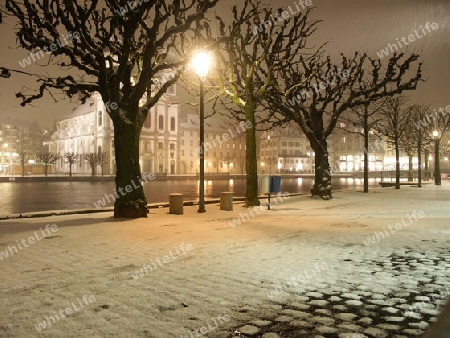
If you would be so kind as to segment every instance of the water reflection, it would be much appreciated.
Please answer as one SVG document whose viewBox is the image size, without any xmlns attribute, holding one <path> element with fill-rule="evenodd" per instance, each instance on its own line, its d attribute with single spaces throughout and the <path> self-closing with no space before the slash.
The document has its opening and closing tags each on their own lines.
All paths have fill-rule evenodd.
<svg viewBox="0 0 450 338">
<path fill-rule="evenodd" d="M 0 183 L 0 193 L 2 197 L 0 201 L 0 213 L 5 214 L 52 210 L 65 210 L 87 208 L 95 208 L 94 204 L 103 199 L 114 192 L 115 186 L 114 181 L 105 182 L 12 182 Z M 144 185 L 144 190 L 149 203 L 166 202 L 170 193 L 182 193 L 185 200 L 198 200 L 199 190 L 199 181 L 195 179 L 179 181 L 151 181 Z M 245 196 L 245 179 L 225 179 L 221 180 L 209 180 L 205 182 L 205 198 L 219 198 L 221 192 L 230 191 L 235 196 Z M 312 178 L 283 178 L 281 186 L 282 192 L 309 194 L 311 186 Z M 354 189 L 362 186 L 363 179 L 339 178 L 332 181 L 334 189 Z M 376 186 L 378 180 L 371 179 L 369 185 Z M 113 201 L 105 205 L 113 205 Z"/>
</svg>

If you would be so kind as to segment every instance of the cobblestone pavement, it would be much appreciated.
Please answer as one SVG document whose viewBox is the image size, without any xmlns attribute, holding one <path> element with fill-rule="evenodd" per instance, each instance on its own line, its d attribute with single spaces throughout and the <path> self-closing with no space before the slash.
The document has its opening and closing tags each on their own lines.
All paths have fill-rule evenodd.
<svg viewBox="0 0 450 338">
<path fill-rule="evenodd" d="M 358 193 L 339 193 L 330 201 L 313 200 L 303 197 L 292 197 L 260 215 L 249 216 L 242 224 L 233 228 L 230 223 L 249 211 L 238 204 L 232 212 L 220 211 L 216 205 L 208 205 L 206 214 L 197 214 L 195 207 L 186 208 L 183 216 L 168 215 L 166 209 L 154 210 L 146 220 L 113 220 L 109 214 L 58 216 L 47 218 L 0 221 L 0 252 L 49 223 L 58 225 L 58 231 L 52 236 L 1 260 L 0 291 L 0 337 L 201 337 L 225 338 L 232 337 L 416 337 L 421 335 L 435 318 L 444 299 L 449 296 L 450 265 L 448 217 L 449 190 L 424 189 L 419 195 L 414 190 L 402 189 L 402 191 L 383 190 L 363 196 Z M 424 211 L 426 217 L 368 247 L 363 241 L 414 211 Z M 35 326 L 85 295 L 95 295 L 95 302 L 39 331 Z M 193 249 L 182 254 L 181 249 L 189 246 Z"/>
<path fill-rule="evenodd" d="M 419 337 L 438 314 L 437 305 L 442 303 L 450 294 L 448 274 L 450 255 L 446 249 L 433 254 L 433 258 L 427 258 L 426 253 L 418 253 L 411 250 L 389 255 L 384 263 L 376 261 L 353 262 L 351 258 L 344 259 L 345 263 L 372 270 L 371 274 L 373 279 L 382 281 L 376 289 L 367 284 L 356 285 L 350 281 L 346 281 L 343 289 L 324 284 L 310 285 L 302 293 L 292 292 L 288 301 L 265 305 L 260 309 L 249 309 L 252 319 L 235 329 L 233 334 L 224 334 L 223 337 L 263 337 L 267 338 L 286 337 L 333 337 L 348 338 L 371 337 Z M 385 282 L 388 289 L 398 279 L 405 280 L 404 287 L 385 292 L 382 286 Z M 411 279 L 410 271 L 419 271 L 423 275 Z"/>
</svg>

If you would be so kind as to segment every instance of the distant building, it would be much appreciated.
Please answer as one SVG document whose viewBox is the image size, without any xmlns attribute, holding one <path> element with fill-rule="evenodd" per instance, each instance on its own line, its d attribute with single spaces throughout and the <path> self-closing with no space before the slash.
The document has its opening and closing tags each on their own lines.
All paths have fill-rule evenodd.
<svg viewBox="0 0 450 338">
<path fill-rule="evenodd" d="M 359 128 L 354 127 L 352 128 L 341 122 L 339 126 L 341 128 L 335 128 L 334 132 L 331 137 L 333 141 L 333 156 L 334 168 L 332 165 L 333 171 L 350 172 L 364 170 L 364 138 Z M 369 171 L 382 170 L 384 165 L 384 158 L 386 147 L 379 137 L 370 132 L 369 137 L 369 146 L 368 150 L 369 160 Z"/>
<path fill-rule="evenodd" d="M 48 129 L 42 127 L 36 122 L 24 121 L 7 117 L 0 117 L 0 174 L 8 175 L 21 173 L 21 157 L 23 157 L 27 166 L 25 173 L 31 172 L 31 165 L 36 163 L 36 153 L 43 151 L 45 142 L 48 139 L 49 133 Z"/>
<path fill-rule="evenodd" d="M 245 123 L 230 121 L 225 122 L 223 118 L 214 116 L 205 120 L 205 134 L 204 141 L 205 163 L 205 173 L 224 173 L 245 174 L 245 153 L 246 149 L 245 138 L 245 134 L 246 128 Z M 187 114 L 186 121 L 180 124 L 181 150 L 180 148 L 181 173 L 199 173 L 199 156 L 201 151 L 199 141 L 199 115 Z"/>
<path fill-rule="evenodd" d="M 77 106 L 67 117 L 56 122 L 56 129 L 52 136 L 50 150 L 62 155 L 54 169 L 54 173 L 67 173 L 69 168 L 63 157 L 64 152 L 73 152 L 81 156 L 72 171 L 76 174 L 90 174 L 91 170 L 88 163 L 81 159 L 82 154 L 107 152 L 108 162 L 103 169 L 104 175 L 115 175 L 114 127 L 99 93 L 94 93 L 85 103 Z M 140 163 L 142 172 L 167 173 L 177 174 L 178 124 L 179 109 L 177 104 L 170 103 L 170 94 L 166 94 L 150 111 L 142 129 L 140 140 Z M 99 174 L 102 168 L 97 168 Z"/>
<path fill-rule="evenodd" d="M 140 137 L 140 164 L 142 172 L 149 172 L 157 174 L 199 174 L 199 156 L 200 152 L 199 137 L 199 116 L 190 112 L 186 105 L 180 105 L 179 98 L 176 94 L 176 86 L 173 86 L 149 112 L 147 119 L 144 123 Z M 55 165 L 53 172 L 61 174 L 68 173 L 69 165 L 64 161 L 63 154 L 67 152 L 73 152 L 81 156 L 73 169 L 74 174 L 91 175 L 89 164 L 80 159 L 82 154 L 106 152 L 109 160 L 103 169 L 104 175 L 115 175 L 114 131 L 112 122 L 99 93 L 94 93 L 84 104 L 80 104 L 66 117 L 56 122 L 55 131 L 51 137 L 50 150 L 62 156 Z M 205 120 L 205 173 L 245 173 L 245 127 L 237 123 L 225 122 L 223 118 L 215 116 Z M 187 108 L 183 113 L 180 107 Z M 97 168 L 99 174 L 102 168 Z"/>
<path fill-rule="evenodd" d="M 263 132 L 259 134 L 259 171 L 266 174 L 273 173 L 285 174 L 310 173 L 315 170 L 314 159 L 315 155 L 313 150 L 311 149 L 309 141 L 299 127 L 290 124 L 287 128 L 275 128 L 275 130 Z"/>
</svg>

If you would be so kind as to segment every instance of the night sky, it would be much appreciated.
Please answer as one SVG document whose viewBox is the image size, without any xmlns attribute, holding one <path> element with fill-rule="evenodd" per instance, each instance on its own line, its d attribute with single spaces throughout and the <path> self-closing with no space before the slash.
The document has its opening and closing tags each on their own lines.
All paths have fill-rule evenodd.
<svg viewBox="0 0 450 338">
<path fill-rule="evenodd" d="M 407 92 L 413 103 L 429 104 L 433 108 L 439 108 L 450 104 L 449 86 L 450 72 L 450 0 L 378 0 L 374 1 L 364 0 L 312 0 L 315 10 L 311 18 L 324 20 L 310 42 L 318 44 L 328 41 L 327 52 L 333 56 L 341 52 L 351 56 L 356 51 L 366 52 L 377 59 L 377 52 L 387 47 L 388 43 L 393 44 L 417 30 L 423 36 L 400 50 L 407 52 L 419 52 L 424 63 L 423 72 L 426 83 L 420 83 L 416 92 Z M 53 121 L 69 114 L 75 103 L 68 100 L 56 103 L 48 96 L 34 103 L 33 106 L 21 107 L 14 94 L 24 85 L 33 88 L 37 88 L 35 81 L 30 77 L 14 73 L 9 79 L 0 78 L 0 115 L 39 122 L 44 125 L 50 127 Z M 17 48 L 15 41 L 14 27 L 11 18 L 4 18 L 4 24 L 0 25 L 0 66 L 42 74 L 47 70 L 34 64 L 23 68 L 17 63 L 29 55 L 27 51 Z M 298 0 L 271 0 L 272 6 L 286 8 L 290 6 L 294 9 Z M 440 27 L 425 36 L 419 28 L 428 23 L 436 22 Z M 216 11 L 222 16 L 230 7 L 230 1 L 222 0 Z M 44 64 L 43 59 L 37 63 Z M 231 3 L 242 3 L 235 0 Z"/>
</svg>

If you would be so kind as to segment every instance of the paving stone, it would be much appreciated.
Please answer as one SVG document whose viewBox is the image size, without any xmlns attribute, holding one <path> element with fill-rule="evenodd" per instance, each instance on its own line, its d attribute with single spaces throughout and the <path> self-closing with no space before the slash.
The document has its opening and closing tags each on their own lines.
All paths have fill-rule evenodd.
<svg viewBox="0 0 450 338">
<path fill-rule="evenodd" d="M 338 326 L 339 328 L 353 332 L 357 332 L 363 329 L 361 328 L 363 327 L 353 324 L 339 324 Z"/>
<path fill-rule="evenodd" d="M 310 298 L 306 296 L 296 296 L 295 299 L 296 301 L 301 302 L 305 302 L 309 301 Z"/>
<path fill-rule="evenodd" d="M 364 307 L 365 309 L 374 310 L 379 308 L 379 306 L 377 305 L 373 305 L 365 304 Z"/>
<path fill-rule="evenodd" d="M 332 317 L 333 313 L 330 311 L 326 309 L 317 309 L 316 308 L 315 313 L 320 314 L 327 316 Z"/>
<path fill-rule="evenodd" d="M 426 314 L 435 316 L 439 315 L 439 311 L 437 309 L 433 309 L 421 308 L 423 309 L 418 309 L 418 313 L 419 312 L 423 314 Z"/>
<path fill-rule="evenodd" d="M 419 336 L 423 335 L 423 331 L 418 329 L 405 329 L 404 328 L 403 333 L 407 334 L 411 336 Z"/>
<path fill-rule="evenodd" d="M 364 318 L 360 318 L 358 321 L 358 322 L 369 325 L 371 324 L 373 320 L 372 319 L 372 318 L 367 317 L 362 317 Z"/>
<path fill-rule="evenodd" d="M 242 327 L 237 330 L 241 332 L 242 333 L 248 335 L 256 335 L 260 330 L 259 328 L 251 325 L 246 325 Z"/>
<path fill-rule="evenodd" d="M 313 300 L 308 303 L 311 305 L 320 306 L 324 306 L 329 303 L 325 300 Z"/>
<path fill-rule="evenodd" d="M 395 294 L 397 295 L 395 296 L 403 298 L 408 298 L 410 294 L 407 292 L 400 292 Z"/>
<path fill-rule="evenodd" d="M 344 298 L 358 300 L 362 298 L 358 295 L 351 293 L 343 293 L 341 296 Z"/>
<path fill-rule="evenodd" d="M 322 334 L 329 334 L 336 333 L 338 330 L 335 328 L 327 326 L 319 326 L 321 327 L 316 327 L 315 330 Z"/>
<path fill-rule="evenodd" d="M 409 327 L 410 326 L 424 330 L 425 330 L 429 327 L 429 323 L 422 321 L 420 322 L 415 322 L 409 323 Z"/>
<path fill-rule="evenodd" d="M 346 304 L 352 306 L 359 306 L 363 305 L 363 302 L 362 302 L 358 300 L 352 300 L 354 299 L 345 301 Z"/>
<path fill-rule="evenodd" d="M 266 333 L 261 337 L 264 338 L 280 338 L 280 336 L 276 333 Z"/>
<path fill-rule="evenodd" d="M 418 313 L 410 311 L 405 311 L 403 314 L 403 316 L 407 318 L 422 319 L 422 315 Z"/>
<path fill-rule="evenodd" d="M 322 299 L 324 297 L 322 293 L 316 292 L 310 292 L 306 293 L 306 296 L 314 298 Z"/>
<path fill-rule="evenodd" d="M 311 328 L 315 326 L 314 323 L 306 321 L 300 320 L 295 320 L 290 322 L 290 324 L 293 326 L 303 328 Z"/>
<path fill-rule="evenodd" d="M 395 303 L 389 300 L 383 300 L 371 299 L 367 301 L 370 303 L 385 306 L 391 306 L 395 305 Z"/>
<path fill-rule="evenodd" d="M 333 296 L 329 298 L 329 301 L 332 302 L 337 302 L 342 301 L 342 298 L 335 296 Z"/>
<path fill-rule="evenodd" d="M 334 304 L 333 309 L 340 311 L 344 311 L 347 310 L 347 307 L 343 305 L 335 305 Z"/>
<path fill-rule="evenodd" d="M 334 319 L 329 317 L 316 316 L 312 318 L 312 321 L 326 325 L 331 325 L 335 323 L 335 321 Z"/>
<path fill-rule="evenodd" d="M 271 321 L 261 320 L 256 320 L 252 321 L 252 323 L 253 324 L 259 327 L 263 327 L 271 325 L 272 323 Z"/>
<path fill-rule="evenodd" d="M 386 316 L 388 317 L 384 317 L 385 320 L 389 322 L 399 322 L 404 321 L 404 317 Z"/>
<path fill-rule="evenodd" d="M 338 338 L 369 338 L 365 335 L 360 333 L 349 332 L 347 333 L 343 333 L 339 334 Z"/>
<path fill-rule="evenodd" d="M 372 297 L 372 299 L 382 300 L 387 298 L 386 297 L 384 294 L 373 294 Z"/>
<path fill-rule="evenodd" d="M 287 316 L 282 316 L 275 318 L 274 321 L 279 322 L 289 322 L 293 320 L 293 317 Z"/>
<path fill-rule="evenodd" d="M 369 328 L 365 330 L 364 329 L 364 334 L 369 335 L 367 336 L 372 337 L 381 338 L 388 337 L 388 335 L 386 332 L 386 331 L 376 328 L 371 327 L 373 328 Z"/>
<path fill-rule="evenodd" d="M 378 324 L 377 327 L 378 327 L 385 330 L 393 330 L 398 332 L 399 330 L 400 332 L 400 326 L 392 324 L 382 323 L 384 324 Z"/>
<path fill-rule="evenodd" d="M 380 309 L 385 312 L 387 312 L 393 314 L 398 313 L 399 311 L 398 309 L 391 307 L 387 307 Z"/>
<path fill-rule="evenodd" d="M 354 321 L 352 320 L 358 316 L 352 313 L 339 313 L 335 315 L 336 318 L 345 321 Z"/>
</svg>

